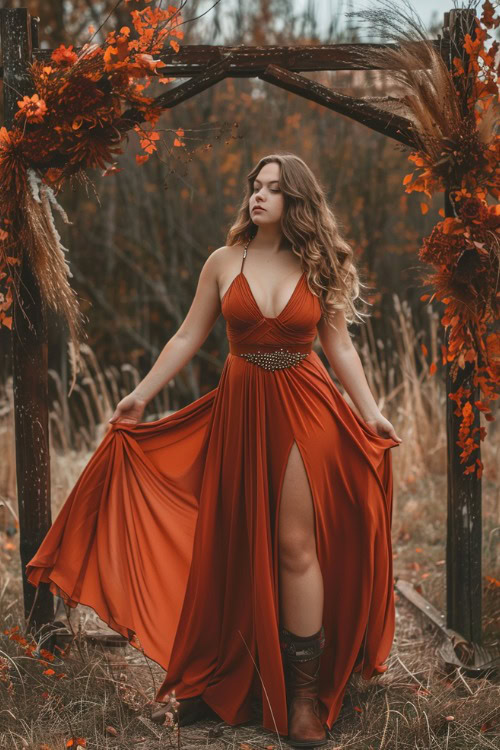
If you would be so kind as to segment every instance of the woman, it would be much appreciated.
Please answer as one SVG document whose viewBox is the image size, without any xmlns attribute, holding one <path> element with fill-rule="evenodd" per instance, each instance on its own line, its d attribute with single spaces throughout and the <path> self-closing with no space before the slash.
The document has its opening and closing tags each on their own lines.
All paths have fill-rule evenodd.
<svg viewBox="0 0 500 750">
<path fill-rule="evenodd" d="M 201 272 L 196 294 L 187 316 L 146 377 L 117 406 L 109 430 L 80 477 L 26 572 L 34 586 L 44 581 L 72 607 L 79 602 L 93 607 L 101 618 L 168 671 L 155 699 L 164 703 L 173 695 L 178 702 L 180 725 L 214 713 L 232 725 L 252 718 L 252 698 L 262 699 L 263 726 L 286 736 L 289 743 L 301 747 L 325 744 L 326 732 L 337 718 L 350 674 L 357 669 L 366 679 L 382 671 L 393 640 L 394 616 L 391 539 L 392 495 L 391 448 L 402 442 L 373 399 L 346 325 L 359 315 L 353 306 L 360 286 L 350 246 L 343 240 L 320 185 L 306 164 L 292 153 L 265 156 L 249 174 L 247 193 L 226 244 L 210 255 Z M 230 349 L 217 388 L 176 412 L 154 422 L 141 422 L 145 406 L 196 353 L 223 312 Z M 348 405 L 311 346 L 317 333 L 326 356 L 361 416 Z"/>
</svg>

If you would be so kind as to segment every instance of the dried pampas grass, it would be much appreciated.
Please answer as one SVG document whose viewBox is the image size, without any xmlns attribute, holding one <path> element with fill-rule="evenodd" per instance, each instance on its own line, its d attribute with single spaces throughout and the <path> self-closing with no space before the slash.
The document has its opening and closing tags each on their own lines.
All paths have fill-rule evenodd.
<svg viewBox="0 0 500 750">
<path fill-rule="evenodd" d="M 472 77 L 467 80 L 463 91 L 457 92 L 456 84 L 441 54 L 427 37 L 428 32 L 409 0 L 373 0 L 369 8 L 345 14 L 350 17 L 358 17 L 369 26 L 371 38 L 377 35 L 386 43 L 391 41 L 397 47 L 359 48 L 358 53 L 361 64 L 382 69 L 389 78 L 401 91 L 400 98 L 393 98 L 388 105 L 391 110 L 411 121 L 416 149 L 428 155 L 431 162 L 436 164 L 443 149 L 443 143 L 455 140 L 474 116 L 468 101 L 471 95 Z M 484 144 L 490 143 L 495 135 L 495 129 L 498 122 L 498 106 L 492 106 L 485 112 L 475 132 L 478 139 Z M 470 1 L 459 10 L 472 12 L 459 14 L 459 22 L 463 38 L 467 33 L 473 36 L 476 1 Z M 463 59 L 464 51 L 454 38 L 450 38 L 449 65 L 451 69 L 453 58 Z"/>
<path fill-rule="evenodd" d="M 69 346 L 69 354 L 72 377 L 69 396 L 75 385 L 80 361 L 80 341 L 87 337 L 83 325 L 85 317 L 80 311 L 76 293 L 69 284 L 68 278 L 73 277 L 65 255 L 69 251 L 61 244 L 61 238 L 54 223 L 53 208 L 58 211 L 66 224 L 71 224 L 65 211 L 57 201 L 53 191 L 38 175 L 33 169 L 27 169 L 28 185 L 26 190 L 22 192 L 23 205 L 19 207 L 22 221 L 19 237 L 19 246 L 26 250 L 30 265 L 39 286 L 43 302 L 67 321 L 70 335 Z"/>
</svg>

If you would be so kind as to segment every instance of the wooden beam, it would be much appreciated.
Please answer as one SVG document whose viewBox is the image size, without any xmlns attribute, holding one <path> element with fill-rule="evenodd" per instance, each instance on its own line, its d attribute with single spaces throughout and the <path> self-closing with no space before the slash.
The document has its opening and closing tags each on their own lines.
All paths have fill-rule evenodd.
<svg viewBox="0 0 500 750">
<path fill-rule="evenodd" d="M 373 43 L 349 43 L 349 44 L 291 45 L 232 46 L 220 45 L 182 45 L 177 53 L 169 48 L 158 54 L 157 58 L 162 60 L 166 65 L 161 71 L 161 76 L 190 77 L 203 74 L 206 68 L 226 59 L 230 60 L 228 77 L 253 77 L 262 73 L 269 64 L 275 64 L 295 72 L 307 72 L 332 70 L 356 70 L 377 69 L 377 66 L 369 66 L 361 60 L 359 52 L 382 47 L 394 48 L 398 45 L 390 43 L 385 45 Z M 429 40 L 445 59 L 449 54 L 449 41 L 442 39 Z M 33 50 L 34 60 L 48 61 L 53 50 L 45 48 Z M 74 51 L 78 53 L 82 47 L 75 47 Z M 423 42 L 414 42 L 418 46 Z M 0 66 L 0 77 L 3 70 Z"/>
<path fill-rule="evenodd" d="M 392 138 L 410 147 L 415 146 L 412 136 L 412 124 L 408 119 L 379 108 L 363 99 L 359 99 L 336 92 L 315 81 L 275 65 L 269 65 L 259 78 L 267 82 L 322 105 L 361 123 L 374 130 Z"/>
<path fill-rule="evenodd" d="M 437 651 L 443 660 L 445 667 L 461 667 L 466 674 L 473 677 L 483 676 L 500 668 L 500 646 L 494 645 L 487 649 L 476 643 L 472 643 L 463 637 L 463 635 L 446 626 L 444 615 L 423 597 L 410 582 L 398 578 L 395 584 L 395 589 L 410 603 L 414 606 L 416 610 L 438 629 L 444 640 Z"/>
<path fill-rule="evenodd" d="M 223 57 L 230 60 L 229 77 L 250 77 L 257 76 L 266 69 L 269 64 L 274 64 L 295 72 L 378 69 L 376 65 L 368 66 L 359 53 L 382 47 L 397 48 L 396 44 L 358 43 L 336 44 L 300 45 L 263 45 L 259 46 L 189 45 L 181 46 L 177 53 L 170 49 L 161 53 L 159 57 L 167 66 L 161 69 L 164 76 L 191 76 L 200 74 L 207 65 L 213 64 Z M 428 41 L 444 56 L 449 54 L 449 43 L 441 39 Z M 418 47 L 423 42 L 414 42 Z"/>
<path fill-rule="evenodd" d="M 46 583 L 40 585 L 38 590 L 26 580 L 25 566 L 37 551 L 51 524 L 49 435 L 48 418 L 48 338 L 46 317 L 37 283 L 27 262 L 23 262 L 19 272 L 20 278 L 16 280 L 13 304 L 13 329 L 11 338 L 13 378 L 17 490 L 18 496 L 21 568 L 26 619 L 31 615 L 28 629 L 33 630 L 53 619 L 53 597 Z M 4 72 L 3 98 L 4 104 L 4 122 L 8 130 L 12 128 L 19 97 L 34 94 L 28 68 L 32 50 L 32 25 L 29 13 L 25 8 L 0 10 L 0 37 L 3 54 Z M 16 250 L 22 259 L 25 248 Z M 12 226 L 14 235 L 20 227 Z"/>
<path fill-rule="evenodd" d="M 446 366 L 446 415 L 447 437 L 447 503 L 448 507 L 447 524 L 446 559 L 447 627 L 459 632 L 467 639 L 480 644 L 482 639 L 482 575 L 481 571 L 482 541 L 482 511 L 481 480 L 477 478 L 477 472 L 464 476 L 464 465 L 460 460 L 461 449 L 457 446 L 461 417 L 454 414 L 457 404 L 447 396 L 462 386 L 470 390 L 472 403 L 480 399 L 479 388 L 473 384 L 473 363 L 467 362 L 464 369 L 458 368 L 456 380 L 452 379 L 450 362 Z M 449 25 L 445 30 L 456 50 L 461 49 L 466 32 L 474 39 L 474 9 L 453 10 L 448 13 Z M 445 191 L 445 217 L 451 217 L 457 215 L 449 191 Z M 474 406 L 472 428 L 480 428 L 480 411 Z M 480 447 L 472 453 L 477 459 L 481 457 L 479 433 L 475 432 L 474 440 Z M 449 348 L 449 326 L 445 332 L 445 346 Z M 452 67 L 451 59 L 447 64 Z"/>
<path fill-rule="evenodd" d="M 411 122 L 405 118 L 380 108 L 366 100 L 354 98 L 334 91 L 315 81 L 275 65 L 269 65 L 258 77 L 265 81 L 315 102 L 347 116 L 369 127 L 410 147 L 414 146 Z M 156 98 L 155 105 L 164 109 L 174 107 L 217 83 L 227 77 L 230 66 L 229 61 L 225 59 L 206 69 L 203 74 L 170 90 Z M 116 127 L 123 132 L 129 130 L 134 124 L 138 124 L 145 119 L 143 113 L 135 108 L 129 108 L 123 115 Z"/>
</svg>

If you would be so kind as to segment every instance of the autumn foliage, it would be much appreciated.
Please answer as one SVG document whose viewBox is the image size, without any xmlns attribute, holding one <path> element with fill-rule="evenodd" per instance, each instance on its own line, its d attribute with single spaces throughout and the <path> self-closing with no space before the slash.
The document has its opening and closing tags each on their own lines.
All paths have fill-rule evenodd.
<svg viewBox="0 0 500 750">
<path fill-rule="evenodd" d="M 405 177 L 406 192 L 421 191 L 430 198 L 436 191 L 449 190 L 454 214 L 438 222 L 420 248 L 419 258 L 435 269 L 423 279 L 434 288 L 434 293 L 421 296 L 422 301 L 438 299 L 446 306 L 440 323 L 450 328 L 448 346 L 442 346 L 442 365 L 450 363 L 452 380 L 456 379 L 458 369 L 469 363 L 474 365 L 473 385 L 479 387 L 483 397 L 471 403 L 472 389 L 461 386 L 448 396 L 456 403 L 455 414 L 461 417 L 458 442 L 462 464 L 472 459 L 465 467 L 464 474 L 482 474 L 482 461 L 473 455 L 486 435 L 484 427 L 472 427 L 474 420 L 474 407 L 480 410 L 488 421 L 493 421 L 490 404 L 499 397 L 500 371 L 500 334 L 492 328 L 498 323 L 500 304 L 498 285 L 500 266 L 500 135 L 491 135 L 498 94 L 498 68 L 495 63 L 499 45 L 494 40 L 487 50 L 488 29 L 497 28 L 500 22 L 490 2 L 486 0 L 481 18 L 476 18 L 474 34 L 466 34 L 462 57 L 453 58 L 453 75 L 456 100 L 453 105 L 460 113 L 454 133 L 442 140 L 436 157 L 436 150 L 415 151 L 409 157 L 417 169 Z M 497 201 L 489 205 L 488 196 Z M 422 209 L 426 214 L 428 207 L 424 202 Z"/>
<path fill-rule="evenodd" d="M 153 57 L 169 45 L 177 53 L 183 33 L 178 27 L 181 21 L 180 10 L 171 4 L 165 9 L 148 5 L 143 10 L 130 10 L 131 25 L 109 33 L 102 46 L 87 41 L 77 55 L 72 46 L 61 45 L 52 52 L 50 61 L 35 61 L 28 66 L 34 93 L 18 100 L 12 129 L 0 128 L 0 194 L 2 209 L 0 221 L 0 324 L 12 329 L 11 305 L 19 282 L 15 270 L 29 260 L 39 284 L 43 302 L 67 319 L 75 353 L 79 351 L 79 339 L 83 333 L 76 299 L 66 279 L 71 275 L 53 221 L 50 207 L 54 205 L 68 222 L 54 195 L 72 175 L 88 181 L 87 171 L 96 167 L 111 172 L 115 156 L 122 153 L 122 143 L 131 129 L 136 133 L 143 153 L 136 156 L 137 164 L 143 164 L 156 149 L 160 134 L 154 130 L 163 107 L 144 92 L 154 79 L 164 84 L 175 79 L 162 77 L 160 72 L 165 63 Z M 182 146 L 184 131 L 178 128 L 173 146 Z"/>
</svg>

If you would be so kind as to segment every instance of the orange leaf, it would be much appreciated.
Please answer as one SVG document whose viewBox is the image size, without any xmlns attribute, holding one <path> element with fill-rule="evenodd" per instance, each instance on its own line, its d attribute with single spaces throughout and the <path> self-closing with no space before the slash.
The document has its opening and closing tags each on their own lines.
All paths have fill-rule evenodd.
<svg viewBox="0 0 500 750">
<path fill-rule="evenodd" d="M 403 182 L 404 185 L 408 184 L 411 180 L 413 176 L 414 173 L 409 173 L 411 174 L 408 174 L 404 177 Z"/>
<path fill-rule="evenodd" d="M 429 210 L 429 206 L 427 203 L 421 202 L 420 205 L 421 209 L 421 213 L 425 215 L 428 211 Z"/>
<path fill-rule="evenodd" d="M 477 401 L 475 401 L 475 405 L 478 409 L 479 410 L 483 412 L 489 412 L 490 410 L 490 408 L 481 401 L 479 400 Z"/>
<path fill-rule="evenodd" d="M 455 228 L 458 234 L 463 232 L 463 227 L 461 227 L 459 221 L 453 217 L 446 217 L 442 223 L 442 230 L 444 234 L 449 234 Z"/>
<path fill-rule="evenodd" d="M 423 343 L 421 343 L 421 349 L 424 356 L 427 356 L 428 352 L 426 345 Z"/>
<path fill-rule="evenodd" d="M 103 57 L 104 62 L 107 63 L 111 62 L 111 59 L 112 55 L 117 55 L 118 51 L 117 47 L 115 47 L 109 46 L 106 50 Z"/>
<path fill-rule="evenodd" d="M 488 731 L 495 726 L 495 721 L 491 719 L 483 723 L 480 729 L 481 732 L 485 732 Z"/>
<path fill-rule="evenodd" d="M 437 367 L 435 363 L 433 361 L 430 365 L 429 369 L 429 373 L 431 376 L 435 374 L 437 370 Z"/>
<path fill-rule="evenodd" d="M 470 402 L 466 402 L 462 409 L 462 415 L 465 417 L 469 416 L 472 412 L 472 406 Z"/>
</svg>

